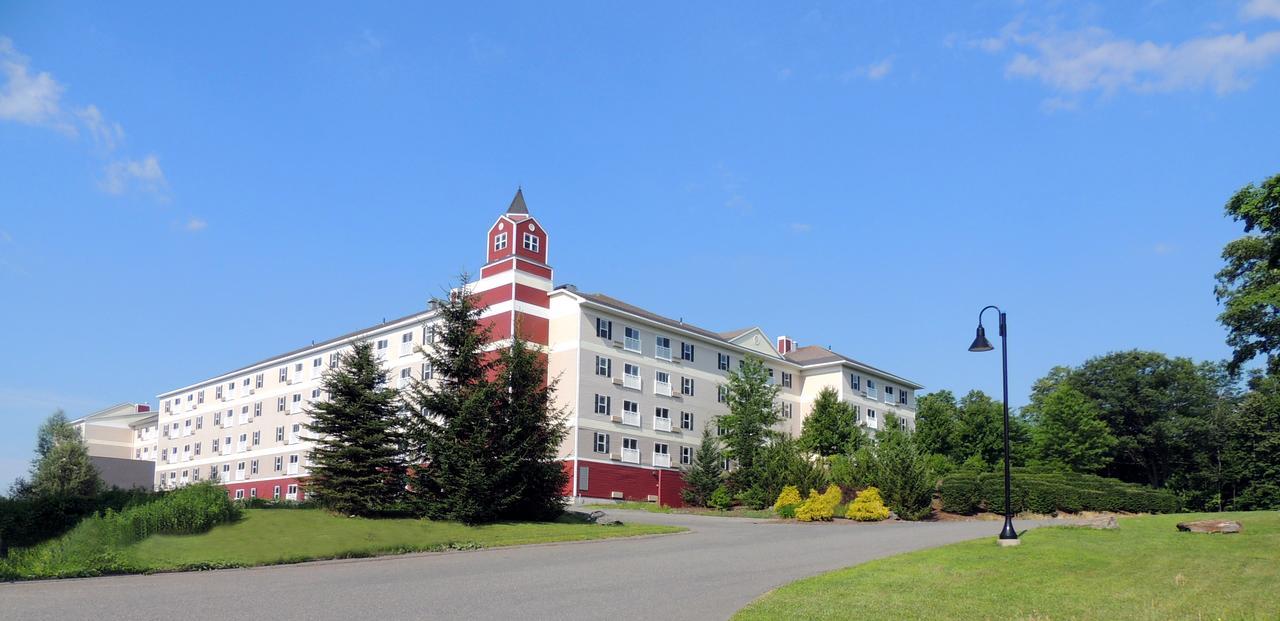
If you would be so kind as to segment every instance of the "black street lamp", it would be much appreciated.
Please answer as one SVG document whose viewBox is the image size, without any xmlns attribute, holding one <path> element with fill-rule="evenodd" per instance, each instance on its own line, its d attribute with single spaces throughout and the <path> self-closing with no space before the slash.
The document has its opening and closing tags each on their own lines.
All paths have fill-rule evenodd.
<svg viewBox="0 0 1280 621">
<path fill-rule="evenodd" d="M 1004 525 L 998 537 L 998 542 L 1003 546 L 1019 545 L 1020 541 L 1012 522 L 1010 458 L 1008 378 L 1006 313 L 996 306 L 990 305 L 982 309 L 979 314 L 979 320 L 975 338 L 968 350 L 972 352 L 985 352 L 994 349 L 986 337 L 981 316 L 989 309 L 995 309 L 999 314 L 999 334 L 1001 338 L 1004 422 L 1004 471 L 1005 517 Z"/>
</svg>

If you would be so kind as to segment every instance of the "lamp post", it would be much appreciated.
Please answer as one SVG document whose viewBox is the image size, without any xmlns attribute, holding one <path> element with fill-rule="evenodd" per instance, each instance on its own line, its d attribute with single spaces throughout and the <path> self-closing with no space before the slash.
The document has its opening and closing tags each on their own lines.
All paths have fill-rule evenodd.
<svg viewBox="0 0 1280 621">
<path fill-rule="evenodd" d="M 1004 443 L 1004 478 L 1005 518 L 1003 527 L 998 537 L 998 543 L 1003 546 L 1019 545 L 1020 541 L 1012 522 L 1010 458 L 1007 344 L 1006 313 L 996 306 L 990 305 L 980 310 L 975 339 L 969 348 L 969 352 L 985 352 L 994 349 L 986 337 L 982 321 L 982 317 L 986 310 L 993 309 L 999 313 L 999 334 L 1001 338 L 1004 427 L 1003 437 Z"/>
</svg>

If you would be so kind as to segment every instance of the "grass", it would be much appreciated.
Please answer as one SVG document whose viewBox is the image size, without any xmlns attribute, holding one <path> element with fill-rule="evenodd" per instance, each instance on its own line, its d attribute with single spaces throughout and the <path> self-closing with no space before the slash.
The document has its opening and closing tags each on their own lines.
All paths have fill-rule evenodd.
<svg viewBox="0 0 1280 621">
<path fill-rule="evenodd" d="M 778 517 L 776 513 L 770 509 L 753 510 L 740 507 L 730 510 L 720 510 L 712 508 L 702 508 L 694 507 L 674 508 L 650 502 L 628 501 L 624 502 L 592 504 L 583 505 L 582 508 L 592 510 L 606 510 L 611 509 L 644 511 L 652 513 L 701 515 L 725 517 L 738 517 L 760 519 L 773 519 Z"/>
<path fill-rule="evenodd" d="M 1021 546 L 1000 549 L 990 537 L 888 558 L 794 582 L 766 595 L 737 613 L 735 620 L 873 618 L 882 619 L 1155 620 L 1178 619 L 1280 619 L 1280 511 L 1198 515 L 1183 514 L 1122 518 L 1118 530 L 1061 527 L 1033 529 L 1025 534 Z M 1175 530 L 1176 522 L 1209 518 L 1236 519 L 1245 527 L 1243 533 L 1230 535 L 1181 533 Z"/>
<path fill-rule="evenodd" d="M 61 562 L 28 563 L 5 571 L 4 561 L 0 561 L 0 577 L 28 579 L 256 566 L 326 559 L 366 557 L 401 553 L 475 549 L 538 543 L 576 541 L 680 532 L 687 529 L 660 525 L 636 524 L 609 525 L 588 523 L 570 514 L 553 523 L 503 523 L 472 527 L 458 523 L 408 519 L 369 519 L 338 517 L 318 509 L 246 509 L 240 520 L 213 528 L 205 533 L 189 535 L 153 535 L 136 543 L 102 550 L 93 549 L 92 559 L 79 558 L 83 553 L 64 554 Z"/>
</svg>

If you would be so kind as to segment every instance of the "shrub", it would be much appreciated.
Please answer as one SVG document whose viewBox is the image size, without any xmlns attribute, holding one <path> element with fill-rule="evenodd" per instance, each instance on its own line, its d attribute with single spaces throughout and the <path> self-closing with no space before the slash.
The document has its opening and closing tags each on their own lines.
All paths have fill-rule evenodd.
<svg viewBox="0 0 1280 621">
<path fill-rule="evenodd" d="M 888 508 L 884 505 L 878 489 L 874 487 L 870 487 L 858 493 L 853 502 L 849 504 L 845 517 L 859 521 L 880 521 L 888 518 L 890 514 Z"/>
<path fill-rule="evenodd" d="M 141 490 L 123 490 L 115 488 L 90 497 L 68 496 L 30 496 L 15 498 L 0 498 L 0 559 L 5 548 L 25 548 L 62 535 L 71 529 L 86 516 L 111 509 L 116 511 L 153 501 L 161 495 Z"/>
<path fill-rule="evenodd" d="M 768 500 L 769 495 L 765 489 L 759 486 L 754 486 L 738 493 L 735 497 L 738 503 L 752 509 L 762 509 L 768 506 Z"/>
<path fill-rule="evenodd" d="M 881 491 L 885 503 L 901 518 L 907 520 L 923 519 L 931 514 L 933 493 L 937 484 L 925 457 L 917 447 L 911 436 L 900 433 L 887 434 L 876 446 L 874 476 L 876 487 Z"/>
<path fill-rule="evenodd" d="M 828 486 L 825 492 L 820 494 L 815 490 L 811 490 L 808 498 L 795 509 L 795 518 L 801 521 L 832 521 L 835 508 L 842 500 L 842 494 L 838 486 L 833 484 Z"/>
<path fill-rule="evenodd" d="M 872 468 L 874 461 L 874 455 L 870 448 L 863 447 L 854 452 L 851 456 L 839 455 L 829 458 L 830 480 L 844 489 L 851 490 L 866 487 L 872 483 Z"/>
<path fill-rule="evenodd" d="M 787 519 L 794 519 L 796 516 L 796 510 L 799 505 L 797 504 L 789 504 L 778 508 L 776 511 L 779 517 Z"/>
<path fill-rule="evenodd" d="M 731 508 L 733 504 L 733 499 L 726 487 L 722 486 L 715 490 L 707 501 L 710 507 L 722 510 L 727 510 Z"/>
<path fill-rule="evenodd" d="M 783 507 L 799 505 L 803 500 L 796 486 L 792 485 L 784 486 L 782 491 L 779 495 L 773 506 L 775 511 L 780 511 Z"/>
<path fill-rule="evenodd" d="M 1099 476 L 1065 472 L 1040 471 L 1018 468 L 1013 471 L 1011 493 L 1012 509 L 1016 512 L 1029 511 L 1039 513 L 1094 511 L 1110 511 L 1134 513 L 1168 513 L 1180 510 L 1180 501 L 1173 493 Z M 952 513 L 971 514 L 981 511 L 1004 512 L 1003 473 L 971 473 L 958 471 L 946 477 L 939 488 L 943 509 Z"/>
</svg>

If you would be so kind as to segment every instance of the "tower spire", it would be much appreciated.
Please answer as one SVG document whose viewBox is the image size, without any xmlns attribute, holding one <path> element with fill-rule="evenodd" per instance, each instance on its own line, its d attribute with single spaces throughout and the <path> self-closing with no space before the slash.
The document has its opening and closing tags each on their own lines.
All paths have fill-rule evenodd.
<svg viewBox="0 0 1280 621">
<path fill-rule="evenodd" d="M 522 188 L 518 188 L 517 192 L 514 197 L 506 213 L 511 214 L 517 214 L 528 215 L 528 210 L 525 203 L 522 192 Z"/>
</svg>

